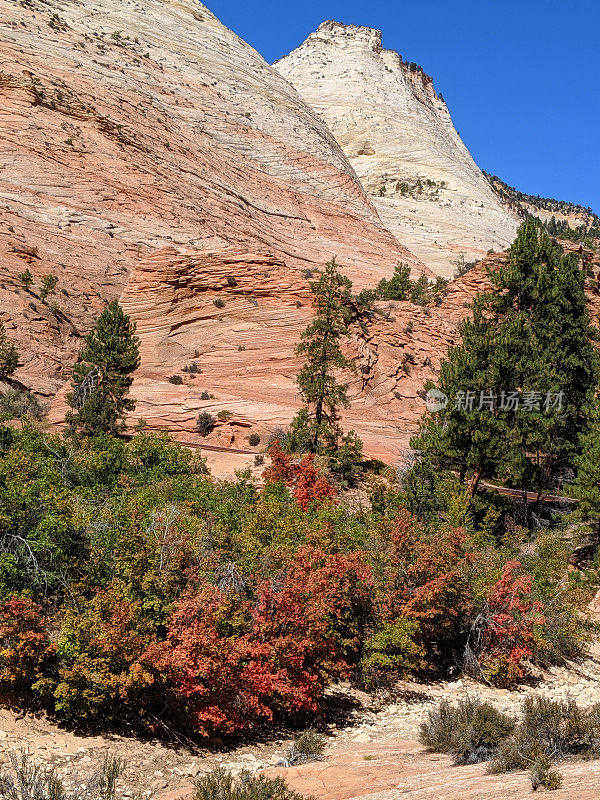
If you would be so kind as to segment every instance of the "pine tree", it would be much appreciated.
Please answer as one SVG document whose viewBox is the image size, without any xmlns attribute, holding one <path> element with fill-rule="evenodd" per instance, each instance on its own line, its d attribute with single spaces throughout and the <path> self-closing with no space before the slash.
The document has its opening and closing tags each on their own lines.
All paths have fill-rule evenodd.
<svg viewBox="0 0 600 800">
<path fill-rule="evenodd" d="M 577 477 L 574 487 L 576 496 L 580 498 L 578 513 L 586 520 L 591 520 L 595 522 L 598 534 L 600 537 L 600 407 L 596 406 L 591 414 L 589 424 L 581 439 L 581 453 L 576 457 Z"/>
<path fill-rule="evenodd" d="M 40 290 L 40 298 L 42 302 L 45 302 L 48 296 L 56 291 L 56 287 L 58 282 L 58 278 L 52 274 L 48 274 L 42 278 L 42 284 Z"/>
<path fill-rule="evenodd" d="M 340 370 L 354 368 L 353 363 L 342 354 L 339 341 L 349 334 L 349 325 L 352 319 L 351 296 L 352 281 L 339 273 L 335 258 L 327 263 L 318 280 L 310 284 L 315 317 L 303 333 L 295 353 L 306 357 L 306 361 L 297 377 L 297 383 L 304 401 L 304 407 L 292 424 L 292 432 L 298 441 L 303 441 L 311 452 L 333 452 L 338 445 L 342 433 L 339 423 L 339 407 L 348 407 L 347 384 L 338 382 L 336 373 Z"/>
<path fill-rule="evenodd" d="M 19 279 L 25 290 L 29 292 L 30 288 L 33 283 L 33 276 L 28 267 L 24 272 L 19 275 Z"/>
<path fill-rule="evenodd" d="M 4 325 L 0 322 L 0 380 L 5 380 L 13 374 L 18 366 L 19 356 L 17 349 L 7 336 Z"/>
<path fill-rule="evenodd" d="M 95 326 L 85 339 L 85 346 L 73 371 L 72 390 L 67 399 L 74 411 L 67 414 L 67 419 L 73 430 L 80 430 L 87 435 L 103 432 L 116 435 L 124 429 L 125 412 L 133 410 L 134 402 L 126 397 L 133 380 L 132 375 L 139 365 L 138 339 L 135 335 L 135 327 L 117 301 L 113 301 L 101 314 Z"/>
<path fill-rule="evenodd" d="M 584 274 L 575 255 L 566 254 L 541 231 L 539 223 L 530 218 L 523 223 L 509 252 L 508 264 L 488 274 L 495 291 L 477 297 L 472 305 L 473 317 L 461 324 L 462 343 L 449 351 L 448 358 L 441 366 L 438 388 L 450 398 L 446 409 L 425 419 L 413 446 L 431 456 L 437 466 L 457 469 L 463 478 L 468 475 L 471 493 L 481 477 L 496 477 L 523 488 L 548 488 L 572 463 L 598 376 L 598 360 L 592 337 L 584 289 Z M 518 407 L 505 405 L 511 391 L 519 394 Z M 472 393 L 472 409 L 465 401 L 467 391 Z M 527 396 L 531 401 L 528 408 L 522 401 Z M 485 407 L 479 409 L 483 392 Z"/>
<path fill-rule="evenodd" d="M 413 285 L 410 276 L 410 269 L 408 264 L 398 264 L 395 268 L 393 277 L 388 281 L 384 278 L 377 284 L 377 293 L 380 298 L 386 300 L 390 300 L 403 301 L 409 298 Z"/>
</svg>

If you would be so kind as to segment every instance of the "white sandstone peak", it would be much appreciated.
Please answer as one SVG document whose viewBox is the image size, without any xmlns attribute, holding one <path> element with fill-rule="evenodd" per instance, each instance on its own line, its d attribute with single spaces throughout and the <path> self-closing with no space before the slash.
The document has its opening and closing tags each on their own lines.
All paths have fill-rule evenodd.
<svg viewBox="0 0 600 800">
<path fill-rule="evenodd" d="M 370 28 L 329 21 L 324 23 L 297 48 L 275 65 L 281 74 L 290 81 L 327 124 L 345 152 L 367 192 L 371 195 L 383 221 L 394 234 L 434 272 L 449 275 L 454 271 L 453 261 L 464 251 L 467 260 L 481 258 L 490 248 L 503 249 L 513 239 L 518 220 L 512 211 L 503 205 L 474 161 L 456 130 L 445 102 L 435 89 L 432 78 L 417 65 L 406 63 L 397 52 L 382 47 L 381 31 Z"/>
</svg>

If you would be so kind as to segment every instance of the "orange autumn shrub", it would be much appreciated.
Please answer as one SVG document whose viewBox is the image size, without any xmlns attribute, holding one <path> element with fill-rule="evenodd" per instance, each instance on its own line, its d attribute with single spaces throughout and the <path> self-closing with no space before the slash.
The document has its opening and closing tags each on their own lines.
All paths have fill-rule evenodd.
<svg viewBox="0 0 600 800">
<path fill-rule="evenodd" d="M 48 634 L 48 621 L 41 606 L 29 599 L 14 597 L 5 601 L 0 607 L 0 688 L 28 693 L 34 684 L 52 669 L 57 648 L 50 640 Z"/>
<path fill-rule="evenodd" d="M 105 723 L 134 717 L 143 724 L 145 711 L 152 702 L 154 676 L 141 662 L 141 657 L 154 637 L 151 625 L 145 617 L 139 603 L 122 598 L 118 583 L 106 590 L 99 590 L 90 602 L 68 612 L 64 620 L 58 647 L 60 659 L 59 676 L 53 689 L 56 711 L 67 720 L 79 719 L 100 720 Z"/>
</svg>

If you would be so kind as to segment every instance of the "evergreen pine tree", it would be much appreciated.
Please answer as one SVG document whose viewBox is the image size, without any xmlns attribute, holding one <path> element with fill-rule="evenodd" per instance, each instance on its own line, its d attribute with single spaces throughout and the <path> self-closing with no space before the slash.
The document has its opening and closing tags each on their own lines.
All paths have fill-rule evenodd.
<svg viewBox="0 0 600 800">
<path fill-rule="evenodd" d="M 333 452 L 339 444 L 342 433 L 339 423 L 339 408 L 348 406 L 347 385 L 338 381 L 336 373 L 340 370 L 354 368 L 353 363 L 343 355 L 340 346 L 340 339 L 349 334 L 349 325 L 352 319 L 351 296 L 352 281 L 339 273 L 335 258 L 327 263 L 318 280 L 311 284 L 315 317 L 303 333 L 296 352 L 306 357 L 306 361 L 297 377 L 297 383 L 304 401 L 304 407 L 292 423 L 291 438 L 312 452 Z"/>
<path fill-rule="evenodd" d="M 58 278 L 52 274 L 48 274 L 42 278 L 42 284 L 40 290 L 40 298 L 42 302 L 45 302 L 48 296 L 56 291 L 56 287 L 58 282 Z"/>
<path fill-rule="evenodd" d="M 600 407 L 596 407 L 592 415 L 587 429 L 581 439 L 581 452 L 576 459 L 577 473 L 577 479 L 574 487 L 576 495 L 580 500 L 578 511 L 584 519 L 595 521 L 598 535 L 600 532 Z"/>
<path fill-rule="evenodd" d="M 4 325 L 0 322 L 0 380 L 5 380 L 13 374 L 18 366 L 19 356 L 17 349 L 7 336 Z"/>
<path fill-rule="evenodd" d="M 477 296 L 472 306 L 473 316 L 461 324 L 462 343 L 449 351 L 448 360 L 442 364 L 438 388 L 450 398 L 445 410 L 425 419 L 413 446 L 430 455 L 438 466 L 458 469 L 462 477 L 469 476 L 472 493 L 481 477 L 498 477 L 520 487 L 547 489 L 573 461 L 587 408 L 596 386 L 598 366 L 586 304 L 583 272 L 575 255 L 566 254 L 541 231 L 539 223 L 531 218 L 523 223 L 509 252 L 508 263 L 488 275 L 496 291 Z M 510 391 L 519 394 L 518 408 L 507 406 Z M 466 392 L 474 392 L 472 409 L 466 401 Z M 481 392 L 490 399 L 479 409 Z M 525 397 L 531 398 L 528 406 L 523 403 Z"/>
<path fill-rule="evenodd" d="M 386 300 L 390 300 L 403 301 L 409 298 L 413 285 L 410 276 L 410 269 L 408 264 L 398 264 L 395 268 L 393 277 L 388 281 L 384 278 L 377 284 L 377 293 L 380 298 Z"/>
<path fill-rule="evenodd" d="M 24 272 L 19 275 L 19 279 L 25 290 L 29 292 L 30 288 L 33 283 L 33 276 L 30 270 L 27 268 Z"/>
<path fill-rule="evenodd" d="M 74 430 L 80 430 L 87 435 L 103 432 L 115 435 L 123 430 L 125 413 L 134 409 L 134 402 L 126 397 L 133 380 L 132 375 L 139 365 L 138 339 L 135 335 L 135 327 L 117 301 L 113 301 L 101 314 L 95 326 L 85 339 L 85 346 L 73 371 L 72 384 L 73 389 L 67 399 L 74 411 L 67 414 L 67 420 Z"/>
</svg>

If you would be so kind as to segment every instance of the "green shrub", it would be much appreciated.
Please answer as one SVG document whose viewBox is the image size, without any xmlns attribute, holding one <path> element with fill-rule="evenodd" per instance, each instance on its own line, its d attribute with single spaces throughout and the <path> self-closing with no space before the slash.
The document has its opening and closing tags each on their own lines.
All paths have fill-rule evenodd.
<svg viewBox="0 0 600 800">
<path fill-rule="evenodd" d="M 321 759 L 325 748 L 325 740 L 318 732 L 311 728 L 309 728 L 301 734 L 296 741 L 292 744 L 282 762 L 283 766 L 290 767 L 299 764 Z"/>
<path fill-rule="evenodd" d="M 215 426 L 215 421 L 213 417 L 209 412 L 203 411 L 199 415 L 196 421 L 196 428 L 199 434 L 204 437 L 208 436 L 213 430 Z"/>
<path fill-rule="evenodd" d="M 218 297 L 213 300 L 213 304 L 218 308 L 220 309 L 224 308 L 225 304 L 225 302 L 222 298 Z"/>
<path fill-rule="evenodd" d="M 37 419 L 41 419 L 44 414 L 44 410 L 34 395 L 27 391 L 23 391 L 18 389 L 9 389 L 5 394 L 0 397 L 0 414 L 9 419 L 21 419 L 28 416 Z"/>
<path fill-rule="evenodd" d="M 573 699 L 558 701 L 543 697 L 529 697 L 525 699 L 523 706 L 523 718 L 514 735 L 502 744 L 490 767 L 490 772 L 497 773 L 530 768 L 531 764 L 539 759 L 540 753 L 554 760 L 569 757 L 591 758 L 600 755 L 600 703 L 586 710 L 579 707 Z"/>
<path fill-rule="evenodd" d="M 182 372 L 185 372 L 191 374 L 200 374 L 202 371 L 196 361 L 192 361 L 190 365 L 187 365 L 182 368 Z"/>
<path fill-rule="evenodd" d="M 282 777 L 270 778 L 263 775 L 253 775 L 247 771 L 243 771 L 237 779 L 220 767 L 212 772 L 205 775 L 196 782 L 194 800 L 303 800 L 303 796 L 290 789 Z"/>
<path fill-rule="evenodd" d="M 452 755 L 456 764 L 471 764 L 489 760 L 497 752 L 500 745 L 514 731 L 515 723 L 512 718 L 496 710 L 490 703 L 466 698 L 453 707 L 448 701 L 442 701 L 437 708 L 430 711 L 427 719 L 420 727 L 420 742 L 431 750 Z"/>
<path fill-rule="evenodd" d="M 169 382 L 175 385 L 181 385 L 183 384 L 183 380 L 181 376 L 179 375 L 173 375 L 168 378 Z"/>
<path fill-rule="evenodd" d="M 226 421 L 230 419 L 233 415 L 230 411 L 226 410 L 222 410 L 218 412 L 217 417 L 220 421 Z"/>
<path fill-rule="evenodd" d="M 260 443 L 260 436 L 256 433 L 252 433 L 249 437 L 249 442 L 250 446 L 254 447 L 259 445 Z"/>
<path fill-rule="evenodd" d="M 562 775 L 556 770 L 552 769 L 552 760 L 544 753 L 540 753 L 535 759 L 530 769 L 530 774 L 532 789 L 534 791 L 541 787 L 548 790 L 555 790 L 560 788 L 562 781 Z"/>
<path fill-rule="evenodd" d="M 360 665 L 361 681 L 368 690 L 372 691 L 391 686 L 418 666 L 424 654 L 422 648 L 414 641 L 419 627 L 416 622 L 402 618 L 388 624 L 365 643 L 363 651 L 363 657 Z"/>
<path fill-rule="evenodd" d="M 0 321 L 0 380 L 4 380 L 12 375 L 18 367 L 19 359 L 19 353 L 6 334 L 5 326 Z"/>
</svg>

